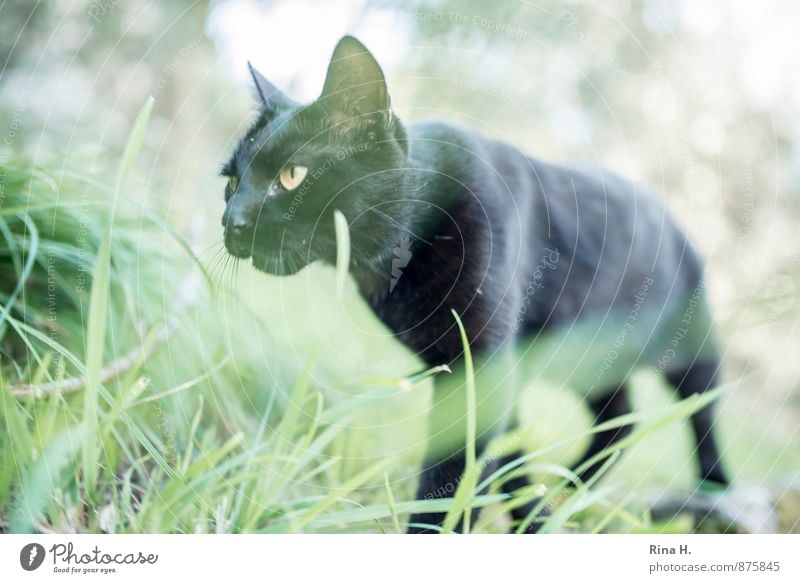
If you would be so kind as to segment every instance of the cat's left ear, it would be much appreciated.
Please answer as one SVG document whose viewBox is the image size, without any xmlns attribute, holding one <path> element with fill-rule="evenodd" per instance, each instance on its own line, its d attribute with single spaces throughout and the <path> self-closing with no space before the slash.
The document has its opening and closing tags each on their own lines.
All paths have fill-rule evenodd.
<svg viewBox="0 0 800 583">
<path fill-rule="evenodd" d="M 387 120 L 390 119 L 390 100 L 384 75 L 375 58 L 363 44 L 352 36 L 345 36 L 340 40 L 335 49 L 329 65 L 326 78 L 320 100 L 329 105 L 354 116 L 359 116 L 381 111 Z"/>
<path fill-rule="evenodd" d="M 265 109 L 269 111 L 274 111 L 291 106 L 294 102 L 270 82 L 248 61 L 248 68 L 252 77 L 259 96 Z"/>
</svg>

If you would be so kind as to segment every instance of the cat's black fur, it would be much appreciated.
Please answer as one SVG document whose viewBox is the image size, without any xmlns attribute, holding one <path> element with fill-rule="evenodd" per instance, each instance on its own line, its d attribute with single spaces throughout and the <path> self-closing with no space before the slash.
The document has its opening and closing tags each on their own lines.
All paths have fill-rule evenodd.
<svg viewBox="0 0 800 583">
<path fill-rule="evenodd" d="M 345 36 L 336 47 L 320 99 L 306 106 L 293 102 L 252 69 L 262 104 L 259 118 L 240 143 L 223 173 L 239 182 L 235 191 L 226 186 L 225 241 L 228 251 L 270 274 L 291 275 L 313 261 L 335 262 L 334 210 L 342 211 L 350 226 L 352 252 L 351 271 L 361 292 L 381 320 L 429 365 L 459 364 L 464 350 L 451 310 L 459 314 L 476 357 L 486 359 L 533 339 L 533 345 L 556 347 L 540 357 L 570 363 L 555 375 L 559 382 L 593 384 L 588 400 L 599 422 L 630 411 L 624 389 L 627 375 L 636 366 L 657 367 L 684 396 L 713 387 L 718 370 L 705 300 L 702 262 L 657 196 L 606 171 L 557 166 L 533 159 L 512 146 L 439 121 L 404 126 L 392 111 L 383 72 L 359 41 Z M 456 447 L 445 453 L 432 447 L 421 476 L 420 499 L 452 491 L 464 468 L 464 452 Z M 706 407 L 693 418 L 702 479 L 726 483 L 711 433 L 711 409 Z M 274 186 L 278 172 L 289 163 L 309 168 L 302 187 L 288 192 Z M 585 461 L 627 433 L 624 428 L 596 434 Z M 412 516 L 412 532 L 430 532 L 442 523 L 443 513 Z M 499 420 L 485 424 L 479 445 L 508 426 Z M 514 509 L 516 519 L 530 521 L 531 502 Z M 503 487 L 511 494 L 525 483 L 516 478 Z M 583 471 L 584 480 L 597 471 L 597 463 Z M 398 265 L 398 249 L 405 249 L 407 257 Z M 518 366 L 524 376 L 534 369 Z"/>
</svg>

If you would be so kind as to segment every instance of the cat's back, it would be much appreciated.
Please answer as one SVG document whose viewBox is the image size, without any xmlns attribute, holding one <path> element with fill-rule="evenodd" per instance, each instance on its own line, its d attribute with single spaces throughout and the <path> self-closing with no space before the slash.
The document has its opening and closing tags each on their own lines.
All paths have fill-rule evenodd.
<svg viewBox="0 0 800 583">
<path fill-rule="evenodd" d="M 632 182 L 605 168 L 589 165 L 561 165 L 538 160 L 511 144 L 484 136 L 473 130 L 438 121 L 427 121 L 410 125 L 410 162 L 426 175 L 424 187 L 436 192 L 451 192 L 451 205 L 475 203 L 484 211 L 495 232 L 508 231 L 508 226 L 514 224 L 529 235 L 526 248 L 560 247 L 567 256 L 580 255 L 579 260 L 585 260 L 596 265 L 602 252 L 608 260 L 629 265 L 632 248 L 636 247 L 636 255 L 643 256 L 648 239 L 653 252 L 647 258 L 658 264 L 656 252 L 666 255 L 671 248 L 687 246 L 685 236 L 666 208 L 663 197 L 645 185 Z"/>
<path fill-rule="evenodd" d="M 639 291 L 643 281 L 652 281 L 651 294 L 659 296 L 696 286 L 702 277 L 702 261 L 684 233 L 668 211 L 663 197 L 645 185 L 635 183 L 599 166 L 553 164 L 533 158 L 513 145 L 486 137 L 472 130 L 438 121 L 425 121 L 409 126 L 411 163 L 425 170 L 425 187 L 444 207 L 460 210 L 462 216 L 480 216 L 473 219 L 490 231 L 495 260 L 513 254 L 517 282 L 526 287 L 536 274 L 543 257 L 558 257 L 558 264 L 548 271 L 548 283 L 552 293 L 541 292 L 542 310 L 555 310 L 554 316 L 607 309 L 612 304 L 629 304 Z"/>
<path fill-rule="evenodd" d="M 487 137 L 471 129 L 440 121 L 422 121 L 409 126 L 410 150 L 410 163 L 419 173 L 422 188 L 445 208 L 459 207 L 473 210 L 485 215 L 487 228 L 510 235 L 513 231 L 528 232 L 532 227 L 530 220 L 538 203 L 540 187 L 537 183 L 541 164 L 511 144 Z"/>
</svg>

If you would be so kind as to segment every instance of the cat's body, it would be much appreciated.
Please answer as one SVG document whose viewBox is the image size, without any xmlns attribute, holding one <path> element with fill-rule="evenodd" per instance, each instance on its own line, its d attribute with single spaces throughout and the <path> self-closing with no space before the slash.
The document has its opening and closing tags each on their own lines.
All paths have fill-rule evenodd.
<svg viewBox="0 0 800 583">
<path fill-rule="evenodd" d="M 367 50 L 356 40 L 346 36 L 336 47 L 321 98 L 308 106 L 291 101 L 253 70 L 263 107 L 258 121 L 244 138 L 223 172 L 232 179 L 226 191 L 225 234 L 228 251 L 268 273 L 291 275 L 312 261 L 335 262 L 332 211 L 339 209 L 349 224 L 353 258 L 350 269 L 364 298 L 387 327 L 429 365 L 450 364 L 457 371 L 447 379 L 437 379 L 431 414 L 431 442 L 419 486 L 419 499 L 454 490 L 464 471 L 462 341 L 453 313 L 461 318 L 479 369 L 478 449 L 514 424 L 515 387 L 546 377 L 552 382 L 577 386 L 600 422 L 631 411 L 624 389 L 629 373 L 637 367 L 656 367 L 683 396 L 704 391 L 714 384 L 718 369 L 704 294 L 702 263 L 657 196 L 606 171 L 556 166 L 537 161 L 510 145 L 437 121 L 403 126 L 392 112 L 382 71 Z M 693 416 L 702 479 L 726 484 L 711 434 L 711 409 L 705 408 Z M 629 426 L 597 433 L 583 461 L 587 461 L 629 432 Z M 430 532 L 443 522 L 443 512 L 412 516 L 411 531 Z M 527 500 L 511 512 L 517 520 L 531 522 L 536 505 Z M 527 483 L 519 477 L 505 483 L 504 490 L 512 495 Z M 579 477 L 586 479 L 599 469 L 595 462 L 583 466 Z M 486 466 L 485 472 L 519 455 Z"/>
<path fill-rule="evenodd" d="M 510 337 L 521 337 L 550 328 L 561 329 L 587 317 L 613 317 L 642 302 L 664 312 L 659 319 L 665 322 L 702 282 L 703 264 L 656 194 L 600 169 L 578 169 L 544 163 L 521 153 L 517 148 L 458 127 L 438 122 L 425 122 L 408 126 L 409 166 L 405 180 L 408 201 L 418 209 L 411 232 L 411 258 L 389 294 L 386 280 L 375 290 L 369 275 L 354 274 L 375 312 L 394 332 L 430 365 L 449 363 L 463 352 L 451 312 L 454 308 L 463 319 L 472 345 L 477 349 L 490 348 Z M 644 285 L 648 298 L 639 301 Z"/>
</svg>

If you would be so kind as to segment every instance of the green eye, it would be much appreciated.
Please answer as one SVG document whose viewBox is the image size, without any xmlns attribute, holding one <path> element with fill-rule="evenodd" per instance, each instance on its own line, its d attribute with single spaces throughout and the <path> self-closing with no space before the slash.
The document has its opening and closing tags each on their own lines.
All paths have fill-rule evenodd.
<svg viewBox="0 0 800 583">
<path fill-rule="evenodd" d="M 281 187 L 287 191 L 293 190 L 299 186 L 307 175 L 308 169 L 307 167 L 299 165 L 290 165 L 281 170 L 278 176 L 278 181 Z"/>
<path fill-rule="evenodd" d="M 229 179 L 229 188 L 231 192 L 235 192 L 238 186 L 238 178 L 235 176 L 231 176 Z"/>
</svg>

